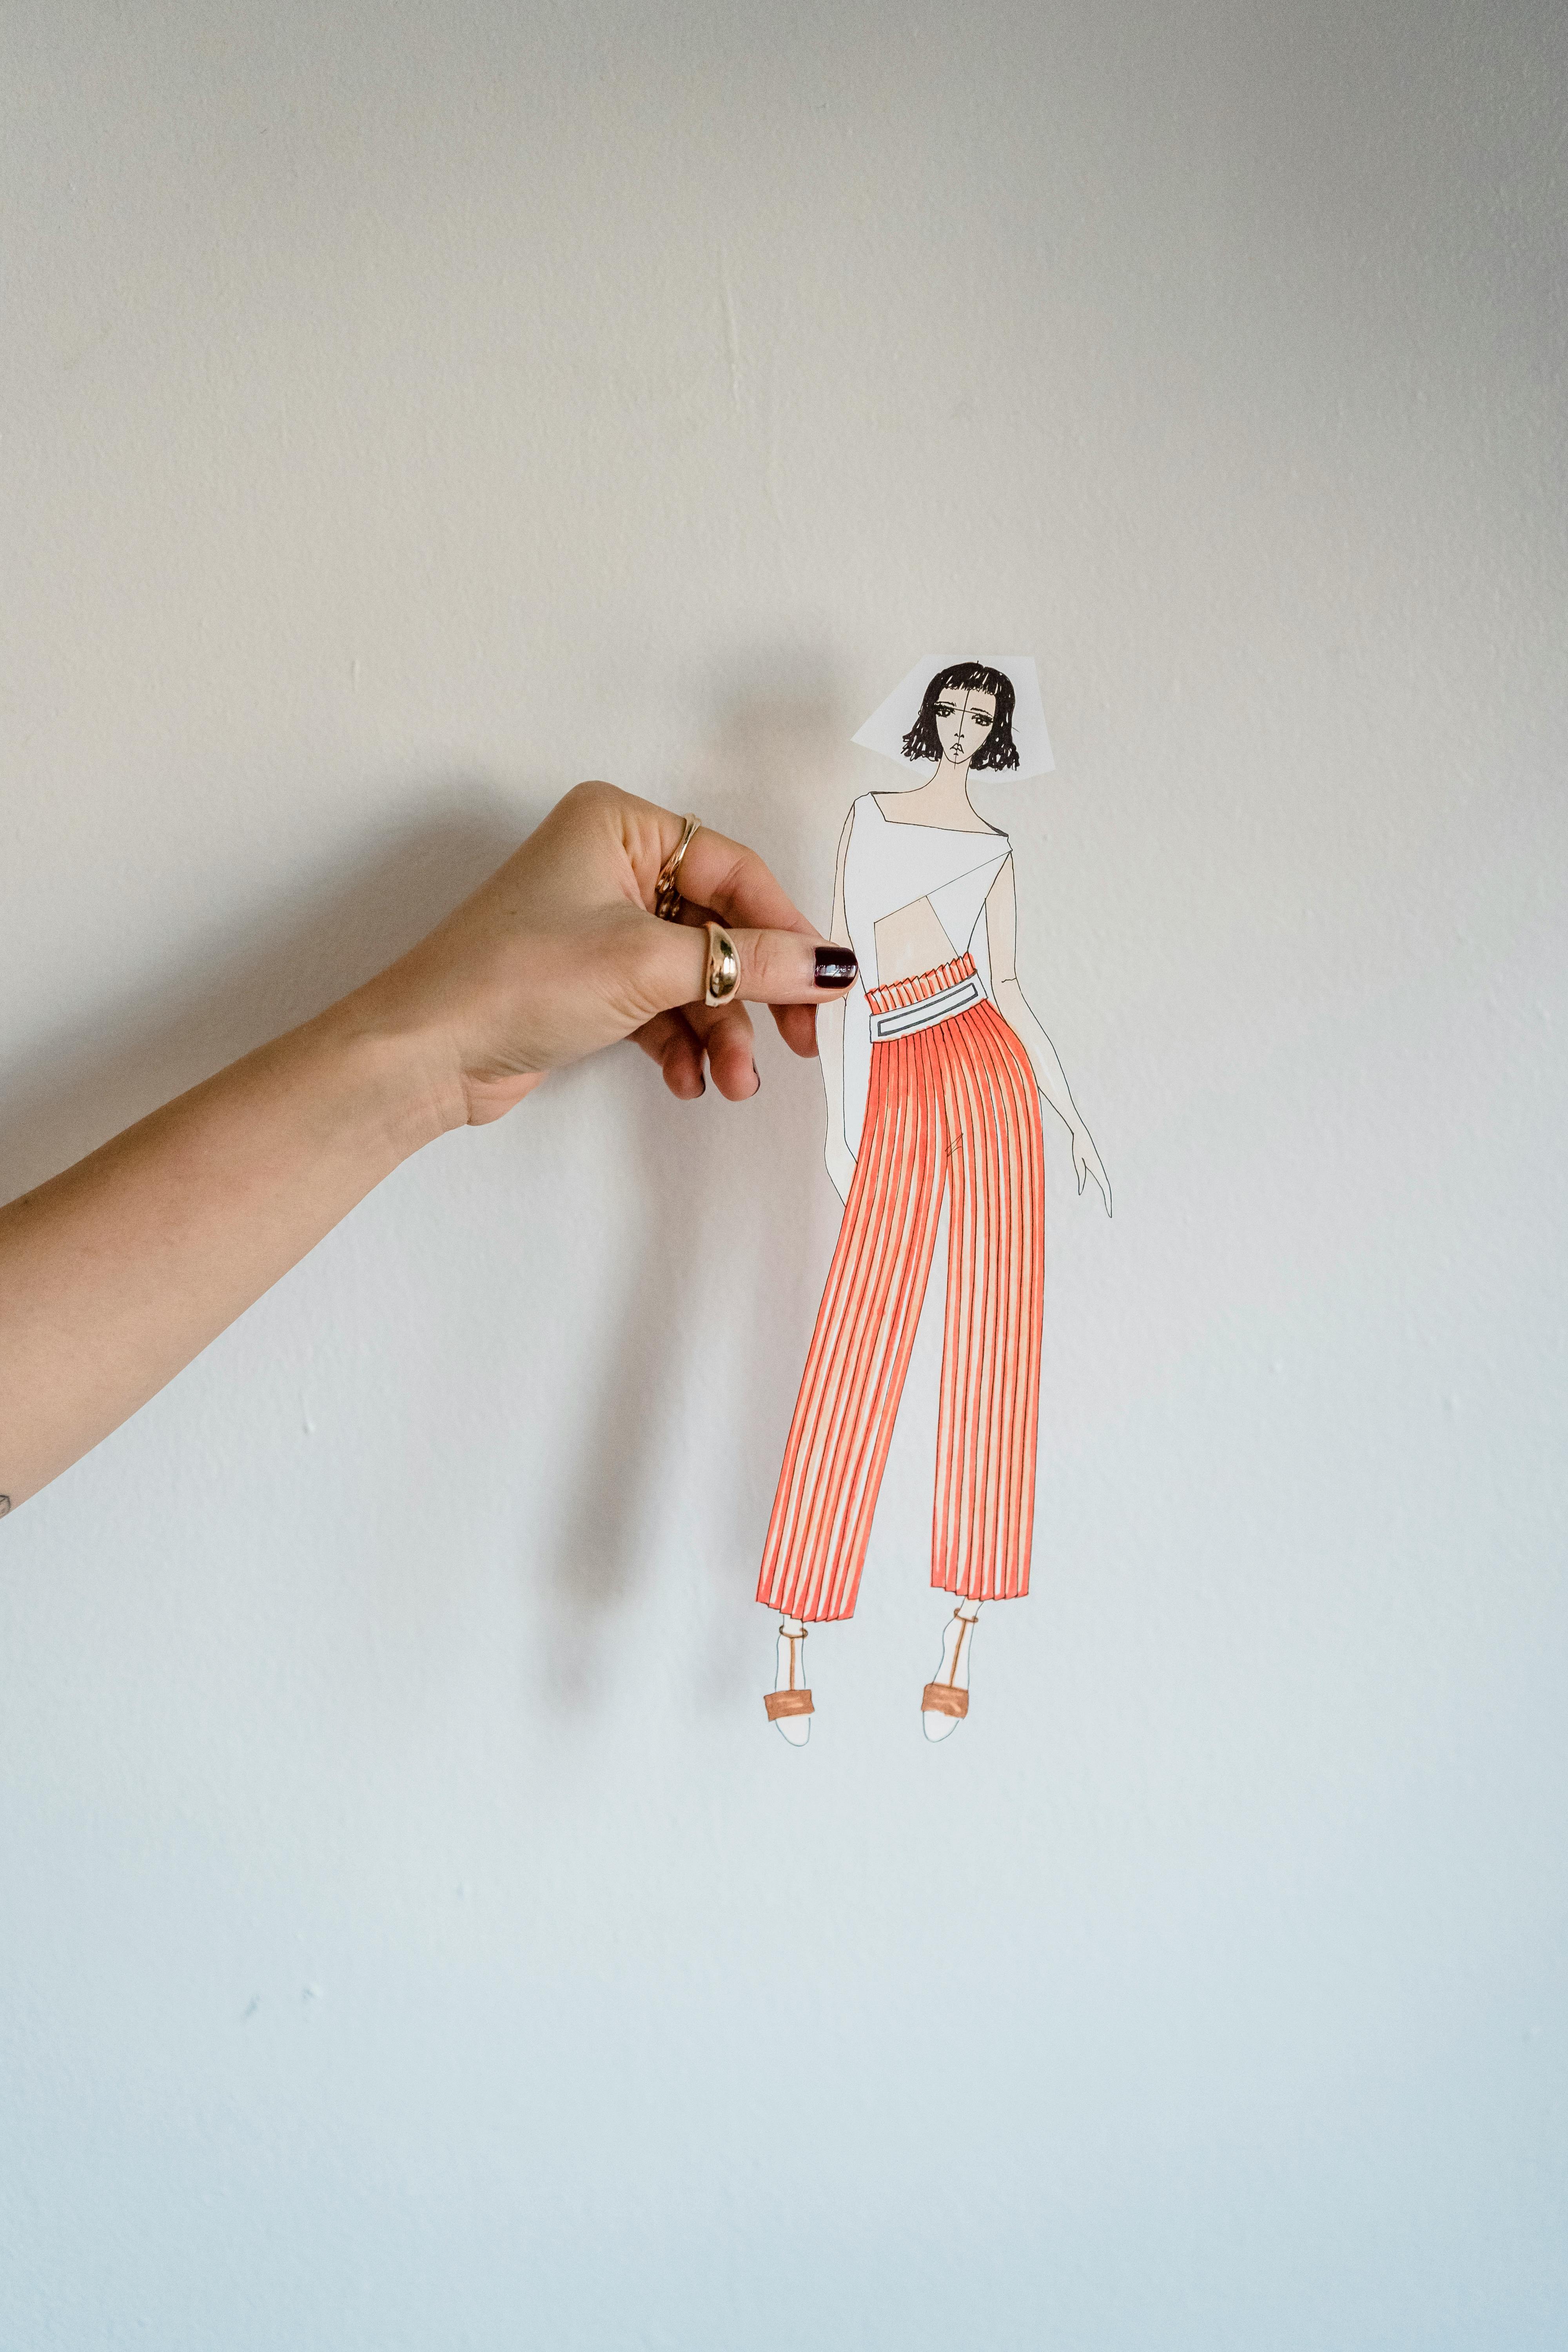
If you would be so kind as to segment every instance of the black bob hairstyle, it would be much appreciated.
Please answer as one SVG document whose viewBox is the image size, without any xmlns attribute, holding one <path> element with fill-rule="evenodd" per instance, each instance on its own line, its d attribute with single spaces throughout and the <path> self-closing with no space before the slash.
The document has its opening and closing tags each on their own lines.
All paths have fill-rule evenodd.
<svg viewBox="0 0 1568 2352">
<path fill-rule="evenodd" d="M 1004 673 L 977 662 L 964 662 L 945 669 L 933 677 L 926 688 L 916 721 L 902 740 L 903 758 L 911 761 L 942 758 L 942 747 L 935 723 L 935 706 L 951 689 L 984 691 L 995 698 L 994 724 L 984 746 L 970 762 L 971 772 L 1014 769 L 1019 765 L 1019 754 L 1013 738 L 1011 723 L 1016 703 L 1015 686 Z"/>
</svg>

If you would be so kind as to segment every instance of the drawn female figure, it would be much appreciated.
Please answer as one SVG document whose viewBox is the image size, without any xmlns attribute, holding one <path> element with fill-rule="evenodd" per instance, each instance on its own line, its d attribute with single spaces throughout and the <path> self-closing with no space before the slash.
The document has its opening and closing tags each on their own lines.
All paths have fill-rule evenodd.
<svg viewBox="0 0 1568 2352">
<path fill-rule="evenodd" d="M 1016 975 L 1016 907 L 1011 843 L 973 807 L 971 775 L 1018 768 L 1016 682 L 1006 670 L 965 661 L 932 676 L 900 746 L 905 760 L 936 763 L 923 783 L 854 801 L 838 845 L 831 936 L 856 950 L 861 976 L 845 1006 L 817 1016 L 827 1103 L 826 1168 L 846 1206 L 794 1413 L 763 1553 L 757 1599 L 781 1612 L 776 1682 L 766 1712 L 792 1745 L 805 1743 L 814 1705 L 800 1665 L 806 1624 L 852 1615 L 884 1467 L 924 1295 L 944 1195 L 949 1202 L 948 1262 L 931 1580 L 958 1601 L 921 1710 L 927 1738 L 943 1739 L 968 1711 L 970 1648 L 982 1602 L 1028 1591 L 1036 1465 L 1043 1279 L 1043 1097 L 1068 1128 L 1079 1193 L 1092 1175 L 1110 1210 L 1110 1184 L 1050 1041 L 1025 1001 Z M 1051 764 L 1041 713 L 1032 738 L 1042 749 L 1031 772 Z M 1011 664 L 1029 686 L 1037 715 L 1033 663 Z M 883 710 L 856 740 L 872 742 Z"/>
</svg>

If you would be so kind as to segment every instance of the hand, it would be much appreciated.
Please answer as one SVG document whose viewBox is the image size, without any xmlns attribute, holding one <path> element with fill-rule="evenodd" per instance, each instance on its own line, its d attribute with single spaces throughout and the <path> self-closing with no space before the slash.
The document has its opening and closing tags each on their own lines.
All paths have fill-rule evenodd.
<svg viewBox="0 0 1568 2352">
<path fill-rule="evenodd" d="M 1111 1195 L 1109 1181 L 1096 1148 L 1087 1129 L 1080 1124 L 1073 1128 L 1071 1133 L 1072 1152 L 1079 1196 L 1083 1193 L 1087 1178 L 1092 1177 L 1101 1192 L 1108 1217 L 1111 1214 Z"/>
<path fill-rule="evenodd" d="M 739 953 L 741 997 L 766 1001 L 794 1051 L 814 1051 L 816 1003 L 839 998 L 855 975 L 849 951 L 821 944 L 838 987 L 817 986 L 817 937 L 753 853 L 703 828 L 691 839 L 680 878 L 694 905 L 679 925 L 650 913 L 658 872 L 680 838 L 680 819 L 604 784 L 574 791 L 497 873 L 406 956 L 357 992 L 165 1105 L 73 1167 L 0 1212 L 0 1487 L 22 1501 L 134 1411 L 412 1152 L 448 1128 L 499 1118 L 552 1070 L 624 1036 L 636 1035 L 679 1096 L 700 1093 L 705 1054 L 721 1093 L 738 1099 L 757 1090 L 750 1020 L 739 1001 L 711 1012 L 700 1005 L 709 942 L 698 925 L 710 909 L 730 928 Z"/>
<path fill-rule="evenodd" d="M 752 851 L 703 826 L 691 838 L 679 874 L 685 905 L 679 924 L 651 914 L 658 869 L 680 840 L 680 817 L 598 782 L 572 790 L 506 864 L 414 950 L 350 1001 L 356 1016 L 418 1045 L 442 1125 L 481 1124 L 504 1115 L 551 1070 L 630 1035 L 660 1065 L 668 1088 L 683 1099 L 702 1094 L 705 1055 L 721 1095 L 743 1100 L 758 1089 L 751 1020 L 741 999 L 767 1002 L 784 1043 L 804 1057 L 816 1052 L 814 1005 L 840 999 L 854 974 L 853 957 L 834 949 L 843 977 L 836 987 L 816 984 L 816 950 L 823 941 Z M 716 1011 L 703 1006 L 708 919 L 721 920 L 735 941 L 740 965 L 738 997 Z"/>
<path fill-rule="evenodd" d="M 857 1165 L 856 1156 L 850 1152 L 842 1136 L 829 1133 L 826 1142 L 825 1155 L 827 1173 L 842 1202 L 847 1202 Z"/>
</svg>

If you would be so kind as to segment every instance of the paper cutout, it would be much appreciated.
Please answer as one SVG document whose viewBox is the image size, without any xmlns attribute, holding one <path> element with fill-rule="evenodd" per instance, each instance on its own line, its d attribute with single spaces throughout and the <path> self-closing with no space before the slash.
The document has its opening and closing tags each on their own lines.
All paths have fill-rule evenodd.
<svg viewBox="0 0 1568 2352">
<path fill-rule="evenodd" d="M 1055 763 L 1045 718 L 1037 666 L 1032 656 L 1002 656 L 990 667 L 1007 677 L 1015 691 L 1015 707 L 1011 716 L 1011 731 L 1019 760 L 1008 772 L 1016 782 L 1025 782 L 1054 771 Z M 926 683 L 943 672 L 943 665 L 934 660 L 913 668 L 851 739 L 856 744 L 899 761 L 904 758 L 904 739 L 921 705 Z"/>
<path fill-rule="evenodd" d="M 973 808 L 970 775 L 987 770 L 1023 782 L 1053 767 L 1034 661 L 1013 658 L 914 670 L 853 739 L 866 748 L 932 767 L 919 785 L 856 799 L 839 841 L 832 937 L 855 948 L 861 971 L 841 1015 L 817 1016 L 828 1104 L 827 1165 L 847 1204 L 795 1408 L 766 1539 L 756 1597 L 781 1612 L 777 1678 L 767 1713 L 791 1745 L 805 1744 L 815 1706 L 799 1674 L 804 1625 L 851 1616 L 945 1200 L 950 1223 L 931 1582 L 958 1599 L 937 1675 L 921 1695 L 926 1738 L 942 1740 L 966 1717 L 974 1622 L 984 1601 L 1027 1594 L 1032 1545 L 1043 1303 L 1044 1155 L 1041 1096 L 1070 1128 L 1079 1192 L 1092 1175 L 1110 1209 L 1109 1183 L 1052 1046 L 1017 987 L 1012 843 Z"/>
<path fill-rule="evenodd" d="M 870 1076 L 871 1034 L 866 991 L 879 978 L 877 924 L 914 900 L 928 903 L 952 953 L 973 953 L 979 975 L 990 992 L 989 942 L 978 935 L 984 899 L 1000 866 L 1012 854 L 1007 837 L 889 821 L 873 793 L 853 803 L 843 859 L 842 893 L 846 926 L 860 961 L 859 974 L 846 1008 L 844 1026 L 844 1136 L 851 1154 L 858 1151 Z"/>
</svg>

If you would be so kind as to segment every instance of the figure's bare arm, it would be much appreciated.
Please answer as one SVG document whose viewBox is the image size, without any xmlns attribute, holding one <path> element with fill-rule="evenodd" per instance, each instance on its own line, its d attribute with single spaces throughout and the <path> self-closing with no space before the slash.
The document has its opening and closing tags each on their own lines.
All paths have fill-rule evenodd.
<svg viewBox="0 0 1568 2352">
<path fill-rule="evenodd" d="M 1101 1191 L 1108 1214 L 1112 1207 L 1110 1184 L 1093 1141 L 1074 1101 L 1056 1048 L 1025 999 L 1016 976 L 1016 908 L 1013 861 L 1008 856 L 992 886 L 984 908 L 993 989 L 998 1010 L 1023 1043 L 1042 1096 L 1069 1129 L 1078 1189 L 1081 1194 L 1087 1177 L 1092 1176 Z"/>
<path fill-rule="evenodd" d="M 816 1016 L 817 1044 L 826 1099 L 825 1158 L 828 1174 L 842 1200 L 847 1198 L 856 1162 L 846 1137 L 844 1084 L 844 1031 L 848 1007 L 843 1000 L 820 1007 Z M 847 846 L 855 814 L 852 807 L 841 832 L 837 856 L 830 939 L 843 946 L 849 946 L 845 900 L 845 872 Z"/>
<path fill-rule="evenodd" d="M 817 936 L 753 853 L 704 828 L 693 837 L 680 877 L 695 905 L 682 925 L 650 915 L 658 868 L 679 840 L 681 819 L 603 784 L 571 793 L 509 862 L 407 956 L 338 1005 L 220 1073 L 0 1212 L 0 1493 L 20 1503 L 134 1412 L 310 1248 L 399 1161 L 441 1131 L 500 1117 L 554 1068 L 630 1034 L 660 1064 L 672 1092 L 700 1094 L 705 1059 L 720 1093 L 742 1100 L 757 1090 L 751 1024 L 742 1002 L 701 1005 L 708 941 L 693 923 L 710 909 L 737 942 L 741 998 L 767 1002 L 794 1051 L 813 1052 L 813 1005 L 834 1001 L 854 974 L 841 954 L 818 964 Z M 817 984 L 818 969 L 842 973 L 836 987 Z"/>
</svg>

